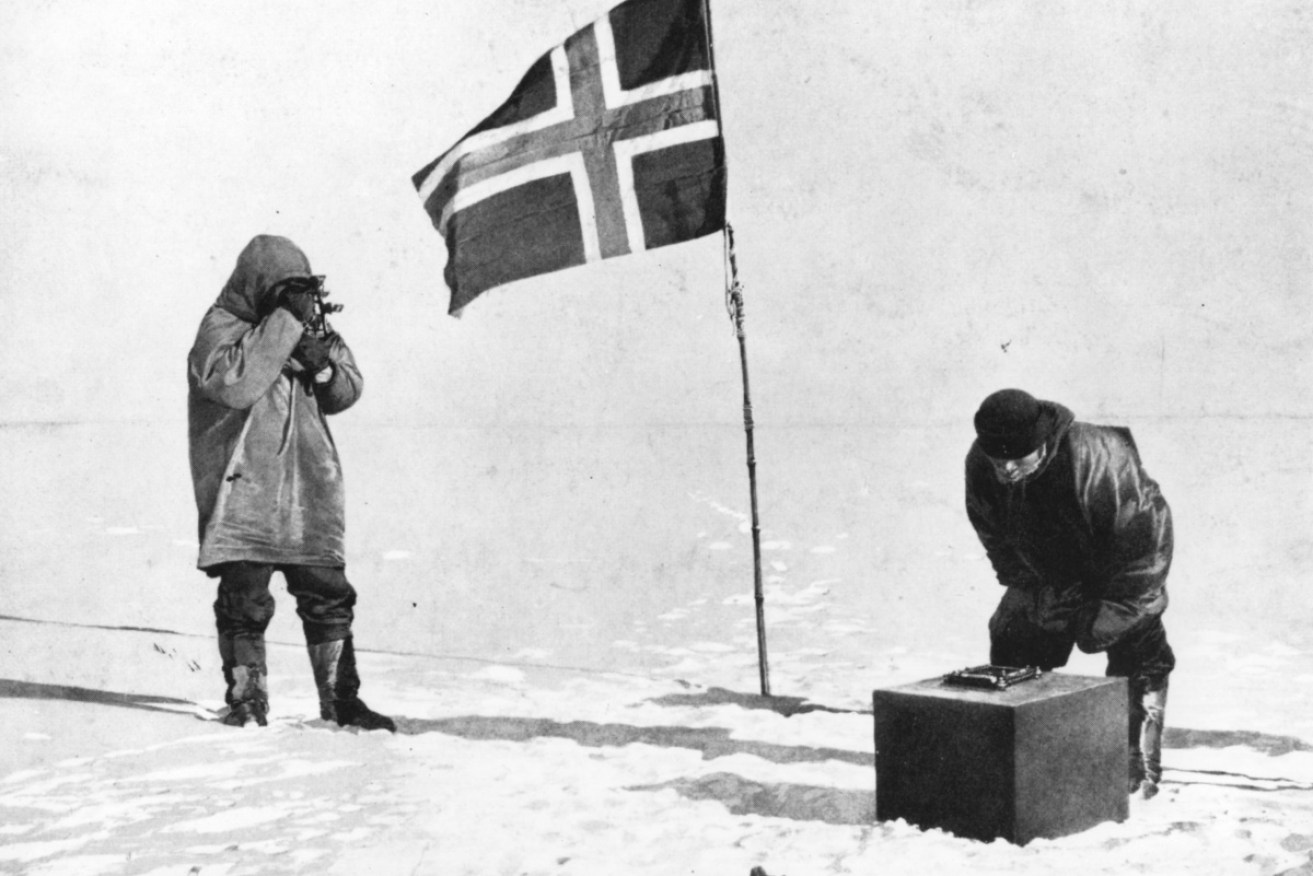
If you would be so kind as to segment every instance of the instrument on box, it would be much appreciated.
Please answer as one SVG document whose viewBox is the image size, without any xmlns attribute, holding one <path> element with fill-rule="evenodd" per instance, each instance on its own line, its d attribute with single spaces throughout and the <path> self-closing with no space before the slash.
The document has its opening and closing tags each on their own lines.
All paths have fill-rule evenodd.
<svg viewBox="0 0 1313 876">
<path fill-rule="evenodd" d="M 986 664 L 966 668 L 944 674 L 943 681 L 947 684 L 956 686 L 1000 690 L 1006 689 L 1018 683 L 1038 677 L 1041 673 L 1037 667 L 1009 667 Z"/>
</svg>

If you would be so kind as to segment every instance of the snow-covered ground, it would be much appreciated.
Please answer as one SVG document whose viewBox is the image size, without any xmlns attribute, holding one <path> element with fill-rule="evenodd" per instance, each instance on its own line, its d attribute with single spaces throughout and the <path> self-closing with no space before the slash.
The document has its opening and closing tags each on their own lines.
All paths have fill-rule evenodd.
<svg viewBox="0 0 1313 876">
<path fill-rule="evenodd" d="M 547 439 L 524 432 L 447 453 L 441 433 L 339 430 L 353 503 L 349 572 L 361 593 L 358 628 L 366 701 L 397 718 L 401 732 L 358 734 L 321 724 L 294 612 L 282 587 L 271 636 L 272 726 L 234 730 L 196 718 L 194 705 L 219 706 L 222 692 L 209 615 L 212 583 L 194 569 L 193 520 L 178 433 L 164 426 L 110 424 L 2 430 L 8 481 L 31 501 L 4 509 L 4 613 L 0 634 L 0 872 L 36 874 L 492 873 L 724 874 L 939 873 L 1313 873 L 1313 645 L 1291 583 L 1306 574 L 1300 483 L 1245 471 L 1255 490 L 1216 493 L 1217 478 L 1184 463 L 1208 423 L 1181 430 L 1137 429 L 1141 447 L 1178 513 L 1179 541 L 1168 626 L 1180 663 L 1172 681 L 1162 794 L 1133 801 L 1127 821 L 1015 848 L 874 820 L 872 689 L 925 678 L 984 659 L 984 621 L 998 593 L 958 508 L 957 434 L 805 435 L 810 453 L 795 453 L 776 429 L 762 429 L 764 560 L 773 701 L 759 695 L 740 433 L 693 430 Z M 1248 537 L 1223 544 L 1196 537 L 1212 518 L 1236 520 Z M 891 468 L 865 447 L 921 448 L 920 466 Z M 1264 508 L 1285 494 L 1285 525 L 1262 528 Z M 485 472 L 499 460 L 519 460 L 519 476 L 497 481 Z M 388 467 L 399 457 L 414 460 L 423 489 Z M 1099 659 L 1077 655 L 1067 672 L 1101 675 Z M 1229 424 L 1228 447 L 1269 426 Z M 524 465 L 539 454 L 554 466 Z"/>
<path fill-rule="evenodd" d="M 216 705 L 211 643 L 198 637 L 3 622 L 5 647 L 27 650 L 70 639 L 103 655 L 102 667 L 51 669 L 43 680 L 3 682 L 3 740 L 12 771 L 0 779 L 0 872 L 36 874 L 518 874 L 747 874 L 754 865 L 771 874 L 962 873 L 1307 873 L 1313 870 L 1313 748 L 1288 737 L 1175 729 L 1169 734 L 1164 791 L 1152 800 L 1131 799 L 1130 818 L 1064 838 L 1014 845 L 971 841 L 898 823 L 874 822 L 872 718 L 869 711 L 785 696 L 771 704 L 750 692 L 700 685 L 694 672 L 640 674 L 555 670 L 490 662 L 362 654 L 368 702 L 399 717 L 397 735 L 332 730 L 317 720 L 303 652 L 293 647 L 275 647 L 272 661 L 273 721 L 268 728 L 229 729 L 189 715 L 188 694 Z M 89 673 L 109 682 L 104 688 L 57 689 Z"/>
</svg>

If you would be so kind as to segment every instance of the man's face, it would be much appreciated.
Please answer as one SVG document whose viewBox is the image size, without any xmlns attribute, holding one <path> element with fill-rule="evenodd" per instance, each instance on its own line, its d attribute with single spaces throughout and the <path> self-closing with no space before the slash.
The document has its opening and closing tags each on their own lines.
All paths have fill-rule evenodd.
<svg viewBox="0 0 1313 876">
<path fill-rule="evenodd" d="M 1039 468 L 1045 457 L 1045 445 L 1041 446 L 1029 455 L 1013 460 L 997 459 L 993 457 L 988 457 L 993 467 L 996 478 L 1003 484 L 1015 484 L 1023 481 L 1035 473 Z"/>
</svg>

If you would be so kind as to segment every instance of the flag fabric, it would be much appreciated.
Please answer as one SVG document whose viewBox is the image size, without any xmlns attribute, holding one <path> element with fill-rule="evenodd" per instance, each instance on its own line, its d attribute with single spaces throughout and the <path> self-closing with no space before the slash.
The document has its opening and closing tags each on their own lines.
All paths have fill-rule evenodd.
<svg viewBox="0 0 1313 876">
<path fill-rule="evenodd" d="M 412 177 L 424 207 L 449 248 L 445 279 L 451 291 L 450 313 L 455 314 L 486 289 L 528 277 L 679 242 L 720 231 L 724 224 L 726 185 L 723 142 L 716 107 L 705 0 L 628 0 L 536 60 L 508 99 L 457 143 Z"/>
</svg>

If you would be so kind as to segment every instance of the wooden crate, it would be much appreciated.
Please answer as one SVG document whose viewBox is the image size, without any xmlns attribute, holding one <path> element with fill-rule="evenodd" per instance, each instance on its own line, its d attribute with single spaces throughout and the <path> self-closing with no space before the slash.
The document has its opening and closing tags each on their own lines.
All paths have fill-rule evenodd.
<svg viewBox="0 0 1313 876">
<path fill-rule="evenodd" d="M 922 828 L 941 828 L 959 836 L 985 840 L 1001 838 L 1021 845 L 1036 837 L 1057 837 L 1075 833 L 1105 821 L 1122 821 L 1128 816 L 1128 691 L 1126 680 L 1047 673 L 1001 691 L 950 686 L 936 678 L 874 692 L 876 768 L 876 815 L 879 820 L 903 819 Z"/>
</svg>

